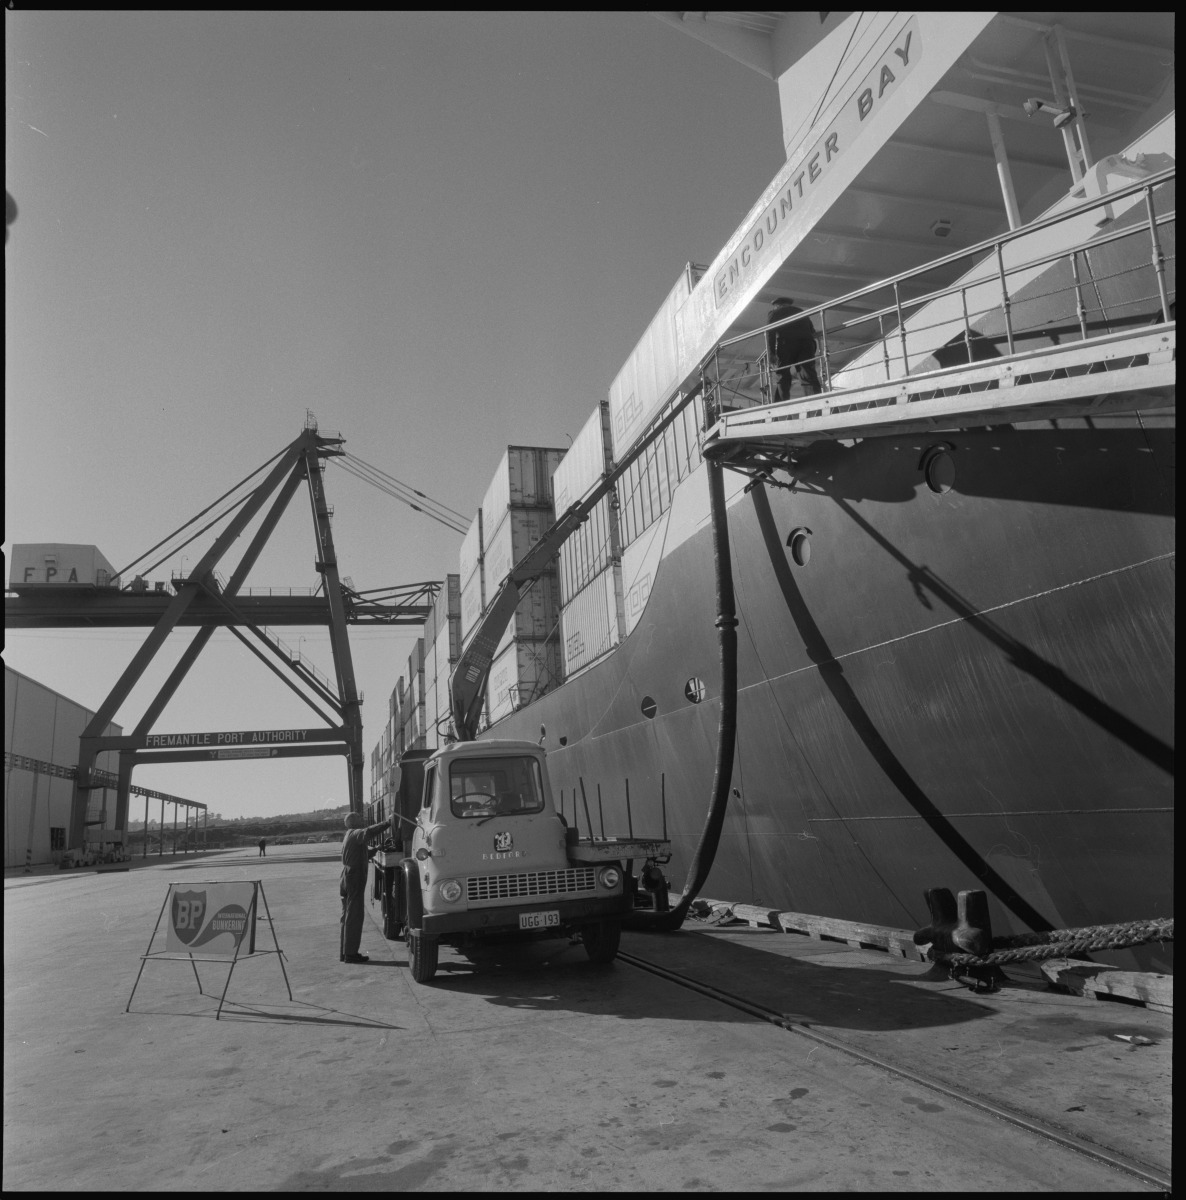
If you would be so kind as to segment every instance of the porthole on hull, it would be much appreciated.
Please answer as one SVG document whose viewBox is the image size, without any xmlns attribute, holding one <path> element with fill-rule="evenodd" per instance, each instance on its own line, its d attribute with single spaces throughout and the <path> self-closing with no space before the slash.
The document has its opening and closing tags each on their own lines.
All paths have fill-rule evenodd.
<svg viewBox="0 0 1186 1200">
<path fill-rule="evenodd" d="M 690 677 L 685 684 L 684 693 L 687 699 L 693 703 L 700 703 L 705 697 L 706 693 L 706 689 L 703 681 L 696 677 Z"/>
<path fill-rule="evenodd" d="M 810 559 L 811 552 L 810 536 L 812 532 L 808 527 L 796 527 L 788 536 L 786 542 L 793 560 L 800 567 L 806 566 Z"/>
<path fill-rule="evenodd" d="M 953 489 L 955 477 L 955 463 L 949 446 L 942 445 L 928 448 L 923 457 L 921 466 L 927 487 L 935 494 L 945 494 Z"/>
<path fill-rule="evenodd" d="M 649 696 L 644 696 L 641 705 L 641 710 L 644 716 L 649 719 L 653 719 L 657 712 L 657 705 L 655 700 Z"/>
</svg>

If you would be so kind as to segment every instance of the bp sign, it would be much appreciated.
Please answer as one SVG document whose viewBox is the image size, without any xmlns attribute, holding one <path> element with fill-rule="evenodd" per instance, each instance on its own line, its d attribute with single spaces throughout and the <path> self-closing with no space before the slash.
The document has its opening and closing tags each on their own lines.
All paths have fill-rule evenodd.
<svg viewBox="0 0 1186 1200">
<path fill-rule="evenodd" d="M 233 958 L 254 952 L 256 912 L 256 883 L 209 883 L 198 886 L 171 884 L 167 910 L 166 949 L 208 958 Z"/>
</svg>

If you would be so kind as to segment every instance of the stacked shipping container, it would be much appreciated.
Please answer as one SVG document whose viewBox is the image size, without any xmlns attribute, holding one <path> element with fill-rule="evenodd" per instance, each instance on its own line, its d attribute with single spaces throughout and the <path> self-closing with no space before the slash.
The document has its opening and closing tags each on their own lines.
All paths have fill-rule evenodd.
<svg viewBox="0 0 1186 1200">
<path fill-rule="evenodd" d="M 449 713 L 449 678 L 460 654 L 461 642 L 460 624 L 461 600 L 460 576 L 449 575 L 436 599 L 432 616 L 426 624 L 426 725 L 424 747 L 436 750 L 444 741 L 444 731 Z M 433 635 L 430 641 L 427 630 L 431 624 Z"/>
<path fill-rule="evenodd" d="M 564 544 L 560 553 L 560 582 L 563 667 L 566 677 L 584 668 L 615 646 L 622 637 L 622 602 L 621 549 L 616 506 L 608 495 L 596 505 L 587 521 Z M 554 475 L 557 512 L 563 512 L 595 486 L 612 467 L 612 458 L 609 404 L 602 402 L 578 435 Z"/>
<path fill-rule="evenodd" d="M 462 542 L 458 575 L 448 577 L 409 664 L 407 696 L 401 678 L 391 702 L 390 747 L 381 746 L 373 769 L 383 773 L 406 749 L 438 747 L 450 716 L 449 681 L 463 646 L 508 573 L 559 515 L 589 491 L 659 416 L 679 382 L 679 314 L 704 270 L 688 264 L 601 403 L 568 450 L 509 446 Z M 698 430 L 701 413 L 698 402 L 690 407 L 619 481 L 613 495 L 603 499 L 561 549 L 558 568 L 544 573 L 524 596 L 497 647 L 488 678 L 485 726 L 531 701 L 612 650 L 633 627 L 641 613 L 662 546 L 662 537 L 642 537 L 669 507 L 673 491 L 699 460 Z"/>
<path fill-rule="evenodd" d="M 448 680 L 461 648 L 460 621 L 461 591 L 459 575 L 452 574 L 447 576 L 407 664 L 406 675 L 400 677 L 389 700 L 387 723 L 371 754 L 371 801 L 380 800 L 394 790 L 398 780 L 393 770 L 406 750 L 435 749 L 444 741 L 438 723 L 449 714 Z"/>
<path fill-rule="evenodd" d="M 552 476 L 565 454 L 561 449 L 510 446 L 501 460 L 462 548 L 461 620 L 460 629 L 463 641 L 471 635 L 485 608 L 510 571 L 553 522 Z M 559 645 L 560 585 L 554 568 L 544 573 L 524 596 L 498 644 L 488 683 L 485 722 L 489 723 L 557 685 L 563 677 Z"/>
</svg>

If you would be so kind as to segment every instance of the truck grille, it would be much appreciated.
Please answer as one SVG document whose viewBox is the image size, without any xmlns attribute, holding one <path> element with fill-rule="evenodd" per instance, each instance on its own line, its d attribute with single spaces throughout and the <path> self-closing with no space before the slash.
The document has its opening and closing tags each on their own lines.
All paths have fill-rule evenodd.
<svg viewBox="0 0 1186 1200">
<path fill-rule="evenodd" d="M 467 881 L 467 900 L 482 901 L 523 897 L 549 896 L 559 894 L 594 891 L 596 887 L 594 867 L 582 867 L 557 870 L 470 877 Z"/>
</svg>

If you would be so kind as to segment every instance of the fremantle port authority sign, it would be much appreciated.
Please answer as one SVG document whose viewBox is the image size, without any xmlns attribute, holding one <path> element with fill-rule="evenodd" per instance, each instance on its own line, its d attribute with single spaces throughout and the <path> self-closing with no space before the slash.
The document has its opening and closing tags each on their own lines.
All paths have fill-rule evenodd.
<svg viewBox="0 0 1186 1200">
<path fill-rule="evenodd" d="M 167 906 L 166 949 L 205 958 L 235 959 L 238 955 L 253 953 L 255 948 L 256 900 L 257 883 L 252 882 L 171 884 Z"/>
<path fill-rule="evenodd" d="M 248 748 L 271 744 L 301 744 L 306 742 L 326 740 L 326 736 L 334 731 L 306 729 L 287 729 L 281 730 L 232 731 L 164 734 L 146 734 L 144 749 L 217 748 Z"/>
<path fill-rule="evenodd" d="M 737 249 L 714 276 L 713 289 L 716 308 L 720 309 L 748 284 L 760 267 L 769 261 L 795 208 L 810 198 L 828 173 L 830 165 L 839 158 L 869 124 L 869 119 L 897 88 L 920 56 L 921 43 L 917 18 L 911 18 L 892 41 L 890 47 L 852 93 L 839 114 L 826 131 L 785 175 L 785 183 L 746 233 Z"/>
<path fill-rule="evenodd" d="M 340 731 L 329 729 L 276 729 L 267 730 L 145 734 L 143 749 L 151 751 L 169 750 L 173 751 L 192 750 L 203 752 L 210 760 L 219 760 L 278 757 L 284 753 L 280 746 L 300 745 L 338 740 L 342 737 Z"/>
</svg>

